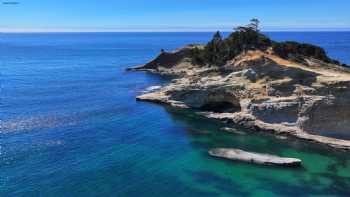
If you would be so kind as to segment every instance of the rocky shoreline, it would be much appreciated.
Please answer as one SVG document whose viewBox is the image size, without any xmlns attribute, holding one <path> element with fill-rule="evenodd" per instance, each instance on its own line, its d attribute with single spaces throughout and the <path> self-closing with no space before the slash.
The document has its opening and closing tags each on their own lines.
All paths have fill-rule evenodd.
<svg viewBox="0 0 350 197">
<path fill-rule="evenodd" d="M 263 50 L 258 47 L 243 51 L 221 65 L 215 65 L 208 63 L 199 63 L 193 60 L 196 56 L 194 51 L 203 50 L 208 46 L 200 45 L 190 45 L 172 52 L 162 52 L 158 57 L 147 64 L 130 69 L 134 71 L 147 71 L 163 75 L 171 75 L 176 77 L 169 84 L 155 91 L 138 96 L 137 100 L 147 101 L 166 104 L 179 108 L 191 108 L 201 110 L 199 114 L 207 117 L 220 120 L 229 124 L 236 124 L 254 130 L 272 132 L 278 135 L 287 135 L 342 150 L 350 150 L 350 69 L 326 57 L 319 59 L 312 56 L 293 56 L 289 53 L 288 58 L 284 58 L 279 55 L 270 46 Z"/>
</svg>

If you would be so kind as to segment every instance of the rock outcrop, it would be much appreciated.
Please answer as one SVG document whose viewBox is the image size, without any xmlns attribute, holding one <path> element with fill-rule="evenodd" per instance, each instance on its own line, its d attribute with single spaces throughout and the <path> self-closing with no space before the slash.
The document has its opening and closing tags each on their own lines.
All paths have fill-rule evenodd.
<svg viewBox="0 0 350 197">
<path fill-rule="evenodd" d="M 251 163 L 262 165 L 272 165 L 288 167 L 297 167 L 301 166 L 302 162 L 300 159 L 294 158 L 288 158 L 276 156 L 274 155 L 257 153 L 253 152 L 249 152 L 238 149 L 237 149 L 216 148 L 218 149 L 215 149 L 209 150 L 209 155 L 220 158 Z"/>
<path fill-rule="evenodd" d="M 157 91 L 138 96 L 138 100 L 169 104 L 175 107 L 198 109 L 198 113 L 207 117 L 221 120 L 227 123 L 240 125 L 255 130 L 272 132 L 285 135 L 293 136 L 340 149 L 350 150 L 350 69 L 333 63 L 328 63 L 309 57 L 303 57 L 303 61 L 294 61 L 290 59 L 285 59 L 277 55 L 271 50 L 252 50 L 243 52 L 219 67 L 206 64 L 196 64 L 191 58 L 192 50 L 196 48 L 203 48 L 203 46 L 193 45 L 173 52 L 162 52 L 158 58 L 147 64 L 133 69 L 134 70 L 145 70 L 155 73 L 177 76 L 169 84 Z"/>
</svg>

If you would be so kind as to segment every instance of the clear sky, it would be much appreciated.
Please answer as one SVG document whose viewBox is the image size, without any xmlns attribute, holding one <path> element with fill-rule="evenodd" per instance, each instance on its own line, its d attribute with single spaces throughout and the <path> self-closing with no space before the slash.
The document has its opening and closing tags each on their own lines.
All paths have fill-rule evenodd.
<svg viewBox="0 0 350 197">
<path fill-rule="evenodd" d="M 256 17 L 261 19 L 263 30 L 350 30 L 350 0 L 0 0 L 0 31 L 200 31 L 231 30 L 233 26 L 245 24 L 251 18 Z"/>
</svg>

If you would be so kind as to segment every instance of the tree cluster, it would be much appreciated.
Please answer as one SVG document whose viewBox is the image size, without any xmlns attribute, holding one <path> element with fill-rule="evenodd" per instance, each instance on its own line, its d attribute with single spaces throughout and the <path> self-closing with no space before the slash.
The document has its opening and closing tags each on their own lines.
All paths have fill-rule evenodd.
<svg viewBox="0 0 350 197">
<path fill-rule="evenodd" d="M 215 65 L 219 66 L 225 64 L 225 62 L 233 58 L 239 54 L 245 51 L 256 49 L 265 50 L 272 44 L 271 40 L 266 36 L 260 33 L 259 26 L 259 20 L 255 19 L 252 19 L 250 24 L 246 26 L 237 27 L 234 32 L 225 39 L 222 38 L 220 32 L 216 32 L 212 40 L 205 46 L 204 50 L 194 50 L 193 59 L 196 63 L 206 63 L 210 65 Z"/>
<path fill-rule="evenodd" d="M 223 39 L 219 31 L 215 33 L 212 40 L 202 49 L 195 48 L 192 52 L 192 61 L 196 64 L 201 64 L 221 66 L 238 55 L 249 50 L 260 50 L 264 51 L 271 48 L 274 53 L 279 56 L 286 59 L 302 57 L 311 57 L 329 63 L 339 64 L 339 62 L 328 57 L 324 49 L 320 48 L 320 47 L 308 44 L 293 42 L 275 42 L 260 32 L 258 19 L 252 19 L 248 25 L 235 28 L 235 31 L 229 35 L 226 39 Z"/>
</svg>

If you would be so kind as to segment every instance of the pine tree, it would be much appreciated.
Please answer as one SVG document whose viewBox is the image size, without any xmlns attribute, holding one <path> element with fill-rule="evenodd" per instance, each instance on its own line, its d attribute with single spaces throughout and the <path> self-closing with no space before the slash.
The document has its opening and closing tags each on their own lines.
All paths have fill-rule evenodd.
<svg viewBox="0 0 350 197">
<path fill-rule="evenodd" d="M 213 39 L 208 43 L 205 49 L 206 53 L 206 57 L 207 61 L 211 64 L 217 64 L 219 59 L 220 59 L 219 55 L 218 55 L 222 44 L 223 42 L 221 34 L 218 30 L 214 35 Z"/>
<path fill-rule="evenodd" d="M 256 18 L 254 18 L 250 20 L 251 24 L 250 22 L 249 26 L 253 31 L 258 32 L 259 32 L 259 27 L 260 21 Z"/>
</svg>

